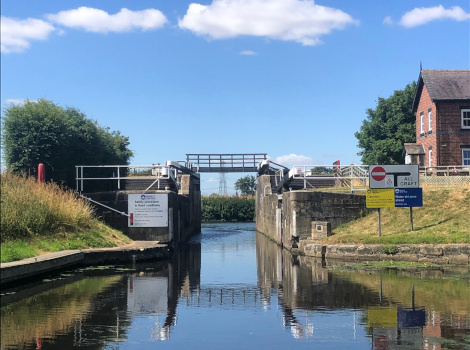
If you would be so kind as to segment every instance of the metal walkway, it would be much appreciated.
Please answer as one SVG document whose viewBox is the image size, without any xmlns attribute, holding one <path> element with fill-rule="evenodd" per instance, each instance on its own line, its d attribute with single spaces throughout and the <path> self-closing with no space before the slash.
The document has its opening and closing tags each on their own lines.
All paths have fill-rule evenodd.
<svg viewBox="0 0 470 350">
<path fill-rule="evenodd" d="M 187 157 L 186 162 L 186 167 L 198 173 L 207 172 L 225 173 L 226 172 L 258 172 L 258 164 L 267 159 L 267 153 L 257 153 L 255 154 L 186 154 Z"/>
</svg>

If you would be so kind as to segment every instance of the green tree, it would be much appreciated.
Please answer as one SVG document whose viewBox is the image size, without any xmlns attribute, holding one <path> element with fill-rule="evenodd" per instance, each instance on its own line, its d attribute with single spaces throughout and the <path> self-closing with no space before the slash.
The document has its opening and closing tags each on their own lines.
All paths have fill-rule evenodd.
<svg viewBox="0 0 470 350">
<path fill-rule="evenodd" d="M 334 172 L 332 168 L 322 167 L 324 166 L 319 166 L 311 169 L 311 173 L 313 174 L 317 174 L 326 175 L 333 174 L 333 172 Z"/>
<path fill-rule="evenodd" d="M 46 175 L 48 179 L 71 187 L 75 186 L 75 165 L 127 165 L 133 154 L 129 147 L 129 139 L 117 132 L 102 127 L 95 121 L 87 119 L 86 115 L 74 108 L 63 108 L 46 99 L 41 99 L 36 102 L 27 100 L 23 105 L 11 105 L 5 109 L 2 121 L 2 143 L 6 167 L 14 173 L 24 173 L 36 175 L 38 163 L 43 163 L 46 167 Z"/>
<path fill-rule="evenodd" d="M 404 164 L 403 145 L 406 142 L 415 142 L 415 116 L 412 112 L 412 104 L 416 89 L 416 82 L 407 85 L 404 90 L 397 90 L 387 99 L 379 97 L 376 109 L 366 109 L 367 119 L 363 120 L 360 131 L 356 132 L 355 136 L 358 140 L 358 147 L 363 150 L 358 153 L 361 157 L 363 164 Z"/>
<path fill-rule="evenodd" d="M 235 182 L 235 190 L 240 191 L 241 195 L 254 195 L 256 190 L 256 178 L 252 175 L 248 175 L 239 179 Z"/>
</svg>

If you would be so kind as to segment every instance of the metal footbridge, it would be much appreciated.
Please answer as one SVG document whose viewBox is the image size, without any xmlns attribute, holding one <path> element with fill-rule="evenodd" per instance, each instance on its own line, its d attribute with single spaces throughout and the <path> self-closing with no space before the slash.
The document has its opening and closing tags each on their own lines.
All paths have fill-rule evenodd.
<svg viewBox="0 0 470 350">
<path fill-rule="evenodd" d="M 165 190 L 178 191 L 180 186 L 179 182 L 181 174 L 186 174 L 200 179 L 200 173 L 241 173 L 248 172 L 271 176 L 271 187 L 267 193 L 280 193 L 284 191 L 313 188 L 341 186 L 353 187 L 353 179 L 365 183 L 368 177 L 366 166 L 351 165 L 346 167 L 333 164 L 330 174 L 315 174 L 308 170 L 317 166 L 309 165 L 295 166 L 291 169 L 269 160 L 266 153 L 212 153 L 210 154 L 186 154 L 186 159 L 181 161 L 168 161 L 163 165 L 159 164 L 145 165 L 76 165 L 76 188 L 78 192 L 86 192 L 84 182 L 106 181 L 116 184 L 114 188 L 118 190 L 123 189 L 141 190 L 145 192 L 151 190 Z"/>
</svg>

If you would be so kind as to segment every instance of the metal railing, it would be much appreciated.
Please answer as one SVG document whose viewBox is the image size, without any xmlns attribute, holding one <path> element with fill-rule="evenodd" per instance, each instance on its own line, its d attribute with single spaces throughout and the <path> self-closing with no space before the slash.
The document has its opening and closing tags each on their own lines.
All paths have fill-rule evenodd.
<svg viewBox="0 0 470 350">
<path fill-rule="evenodd" d="M 421 176 L 466 176 L 470 175 L 470 165 L 466 165 L 462 166 L 437 166 L 433 167 L 425 166 L 420 166 L 419 171 Z"/>
<path fill-rule="evenodd" d="M 177 181 L 177 170 L 172 168 L 157 164 L 152 165 L 79 165 L 75 166 L 76 170 L 76 190 L 79 192 L 83 192 L 85 181 L 110 180 L 117 182 L 117 189 L 121 190 L 121 181 L 131 179 L 144 179 L 155 178 L 155 182 L 162 178 L 171 179 L 175 182 Z M 112 172 L 112 176 L 102 175 L 104 176 L 92 176 L 88 177 L 84 175 L 87 169 L 110 169 L 109 173 Z M 111 171 L 114 169 L 117 171 Z"/>
<path fill-rule="evenodd" d="M 250 154 L 187 154 L 186 167 L 187 167 L 197 172 L 257 172 L 259 163 L 267 159 L 267 153 L 252 153 Z"/>
<path fill-rule="evenodd" d="M 369 177 L 368 171 L 369 165 L 360 165 L 352 164 L 347 166 L 333 165 L 294 165 L 289 172 L 289 177 L 293 179 L 302 179 L 304 183 L 303 189 L 316 188 L 308 180 L 316 180 L 316 182 L 328 182 L 335 181 L 331 189 L 338 189 L 349 188 L 351 192 L 360 191 L 364 191 L 367 189 Z M 316 174 L 315 170 L 322 171 L 317 173 Z M 317 186 L 320 187 L 327 187 L 325 186 Z"/>
</svg>

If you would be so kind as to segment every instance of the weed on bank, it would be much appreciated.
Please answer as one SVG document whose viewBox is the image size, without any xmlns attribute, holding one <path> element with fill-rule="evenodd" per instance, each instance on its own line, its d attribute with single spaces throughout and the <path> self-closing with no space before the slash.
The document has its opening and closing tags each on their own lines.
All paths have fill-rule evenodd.
<svg viewBox="0 0 470 350">
<path fill-rule="evenodd" d="M 128 244 L 131 240 L 121 233 L 110 228 L 94 218 L 93 210 L 89 203 L 81 198 L 73 191 L 64 189 L 54 183 L 41 184 L 36 182 L 34 178 L 17 176 L 10 173 L 1 173 L 1 262 L 13 261 L 38 255 L 44 252 L 50 252 L 68 249 L 80 249 L 96 247 L 107 247 Z"/>
</svg>

